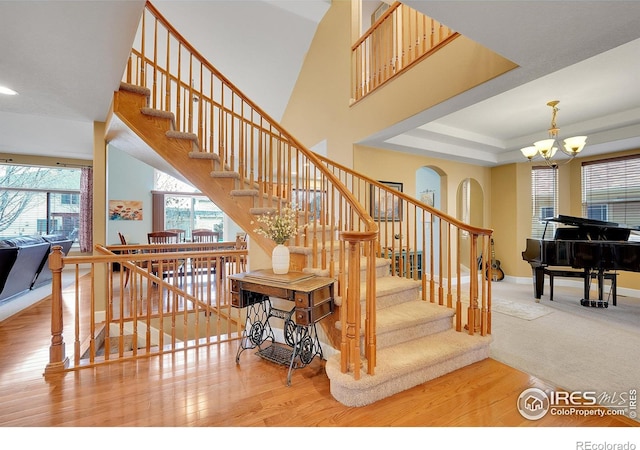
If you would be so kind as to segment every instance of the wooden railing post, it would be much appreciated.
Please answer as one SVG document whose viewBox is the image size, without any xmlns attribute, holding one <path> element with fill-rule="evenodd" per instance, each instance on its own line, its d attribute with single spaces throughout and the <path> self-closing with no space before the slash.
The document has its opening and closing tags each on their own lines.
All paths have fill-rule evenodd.
<svg viewBox="0 0 640 450">
<path fill-rule="evenodd" d="M 63 316 L 62 293 L 62 271 L 64 267 L 62 248 L 61 246 L 54 246 L 49 257 L 49 264 L 52 274 L 52 290 L 51 341 L 49 362 L 45 369 L 45 376 L 52 374 L 61 372 L 68 367 L 69 361 L 65 353 L 65 345 L 63 337 Z"/>
<path fill-rule="evenodd" d="M 365 334 L 364 338 L 365 354 L 367 361 L 367 374 L 374 375 L 376 362 L 376 306 L 375 243 L 378 230 L 370 232 L 340 232 L 340 238 L 348 243 L 347 258 L 348 284 L 345 299 L 340 309 L 345 308 L 346 312 L 341 312 L 341 319 L 343 323 L 343 329 L 341 347 L 341 369 L 343 373 L 353 370 L 355 380 L 360 379 L 360 331 L 361 317 L 360 294 L 360 261 L 362 254 L 362 244 L 364 243 L 364 254 L 367 259 L 366 270 L 366 289 Z"/>
<path fill-rule="evenodd" d="M 343 237 L 348 243 L 347 257 L 348 277 L 348 283 L 346 291 L 345 300 L 341 307 L 346 311 L 342 313 L 343 323 L 343 340 L 341 343 L 341 364 L 342 372 L 345 373 L 352 370 L 356 380 L 360 379 L 360 319 L 361 315 L 360 300 L 360 275 L 359 271 L 360 257 L 360 245 L 359 240 L 351 239 L 342 232 Z"/>
</svg>

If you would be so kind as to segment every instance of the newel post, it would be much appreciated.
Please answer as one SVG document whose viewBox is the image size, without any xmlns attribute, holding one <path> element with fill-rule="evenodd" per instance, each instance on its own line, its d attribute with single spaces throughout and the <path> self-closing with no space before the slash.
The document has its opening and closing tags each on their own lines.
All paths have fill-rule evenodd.
<svg viewBox="0 0 640 450">
<path fill-rule="evenodd" d="M 68 366 L 69 361 L 65 354 L 65 344 L 63 338 L 63 317 L 62 294 L 62 271 L 64 266 L 62 250 L 62 246 L 54 246 L 49 257 L 49 264 L 52 274 L 52 286 L 51 331 L 51 341 L 49 362 L 45 369 L 45 376 L 50 374 L 62 372 Z"/>
<path fill-rule="evenodd" d="M 377 237 L 377 232 L 342 232 L 339 237 L 348 244 L 347 253 L 347 264 L 348 280 L 345 298 L 340 310 L 342 326 L 341 359 L 341 371 L 345 373 L 352 369 L 356 380 L 360 379 L 361 354 L 360 341 L 361 308 L 360 303 L 360 263 L 362 255 L 362 245 L 364 241 L 365 256 L 367 260 L 366 271 L 366 297 L 364 353 L 367 359 L 367 373 L 373 376 L 376 360 L 376 339 L 375 328 L 376 324 L 375 309 L 375 241 Z"/>
</svg>

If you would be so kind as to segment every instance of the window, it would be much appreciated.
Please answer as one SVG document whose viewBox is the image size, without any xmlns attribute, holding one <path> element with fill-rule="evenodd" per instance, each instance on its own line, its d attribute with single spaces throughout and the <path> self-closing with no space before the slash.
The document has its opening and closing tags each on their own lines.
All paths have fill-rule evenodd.
<svg viewBox="0 0 640 450">
<path fill-rule="evenodd" d="M 538 239 L 542 238 L 547 224 L 542 220 L 556 216 L 557 206 L 557 170 L 552 167 L 543 166 L 541 167 L 533 167 L 531 171 L 532 201 L 532 237 Z M 550 221 L 545 237 L 548 238 L 553 236 L 555 224 Z"/>
<path fill-rule="evenodd" d="M 78 205 L 79 203 L 79 195 L 77 194 L 61 194 L 60 202 L 64 205 Z"/>
<path fill-rule="evenodd" d="M 608 221 L 608 212 L 607 205 L 600 205 L 597 204 L 593 205 L 588 205 L 587 208 L 587 215 L 586 215 L 588 219 L 593 219 L 603 221 Z"/>
<path fill-rule="evenodd" d="M 7 237 L 30 235 L 61 234 L 77 243 L 80 220 L 80 208 L 79 201 L 81 170 L 76 168 L 56 168 L 14 165 L 0 165 L 0 237 Z"/>
<path fill-rule="evenodd" d="M 634 154 L 633 156 L 614 158 L 586 162 L 582 162 L 582 198 L 583 214 L 586 218 L 607 221 L 632 226 L 640 226 L 640 176 L 640 156 Z"/>
<path fill-rule="evenodd" d="M 541 221 L 547 218 L 554 217 L 554 208 L 552 207 L 541 207 L 540 209 L 541 213 L 539 218 Z"/>
<path fill-rule="evenodd" d="M 223 236 L 224 214 L 212 201 L 192 187 L 160 171 L 156 171 L 156 178 L 155 187 L 159 190 L 154 192 L 154 229 L 185 229 L 185 239 L 190 240 L 192 229 L 204 228 L 219 232 Z M 160 215 L 156 218 L 156 210 Z"/>
</svg>

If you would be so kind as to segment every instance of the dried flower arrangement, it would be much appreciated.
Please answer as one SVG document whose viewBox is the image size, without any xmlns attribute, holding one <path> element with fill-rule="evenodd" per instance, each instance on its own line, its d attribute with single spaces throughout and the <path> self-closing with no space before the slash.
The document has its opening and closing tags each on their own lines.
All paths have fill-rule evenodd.
<svg viewBox="0 0 640 450">
<path fill-rule="evenodd" d="M 282 207 L 279 213 L 268 213 L 260 216 L 255 220 L 260 224 L 259 228 L 254 229 L 255 232 L 272 240 L 277 244 L 283 244 L 291 238 L 296 236 L 298 232 L 298 210 L 288 205 Z"/>
</svg>

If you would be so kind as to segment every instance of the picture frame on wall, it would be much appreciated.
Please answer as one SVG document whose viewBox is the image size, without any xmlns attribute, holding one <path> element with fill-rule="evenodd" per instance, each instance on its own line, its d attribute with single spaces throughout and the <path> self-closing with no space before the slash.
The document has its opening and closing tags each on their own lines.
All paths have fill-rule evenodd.
<svg viewBox="0 0 640 450">
<path fill-rule="evenodd" d="M 138 221 L 143 219 L 143 208 L 142 201 L 132 200 L 109 200 L 109 220 L 134 220 Z"/>
<path fill-rule="evenodd" d="M 399 197 L 392 192 L 380 188 L 374 185 L 370 185 L 370 214 L 375 221 L 402 221 L 402 203 Z M 384 181 L 379 180 L 379 182 L 389 188 L 393 191 L 403 192 L 403 183 L 398 182 Z"/>
<path fill-rule="evenodd" d="M 323 199 L 326 195 L 325 191 L 317 190 L 309 190 L 311 191 L 293 189 L 292 200 L 294 205 L 301 210 L 308 213 L 308 219 L 313 221 L 320 219 L 322 204 Z"/>
</svg>

